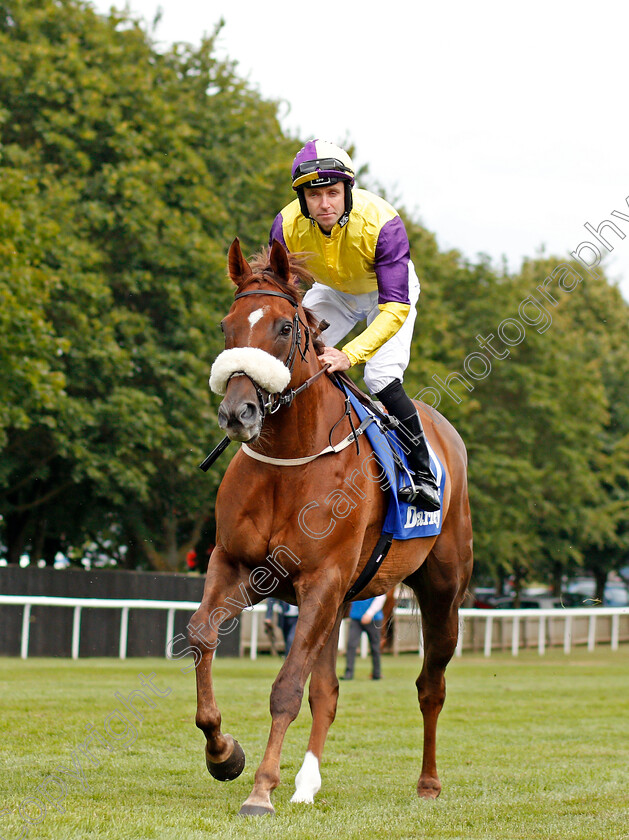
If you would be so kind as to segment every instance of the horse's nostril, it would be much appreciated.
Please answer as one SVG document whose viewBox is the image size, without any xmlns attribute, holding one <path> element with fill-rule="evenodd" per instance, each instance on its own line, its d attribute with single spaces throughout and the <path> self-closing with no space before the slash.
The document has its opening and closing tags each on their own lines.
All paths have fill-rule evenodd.
<svg viewBox="0 0 629 840">
<path fill-rule="evenodd" d="M 254 419 L 256 412 L 256 404 L 247 401 L 243 407 L 240 412 L 240 418 L 241 422 L 248 421 Z"/>
</svg>

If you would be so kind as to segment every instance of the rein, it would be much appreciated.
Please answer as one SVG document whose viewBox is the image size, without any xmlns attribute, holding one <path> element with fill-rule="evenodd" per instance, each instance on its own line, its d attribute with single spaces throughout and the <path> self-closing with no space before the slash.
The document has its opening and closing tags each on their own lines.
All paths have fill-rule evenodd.
<svg viewBox="0 0 629 840">
<path fill-rule="evenodd" d="M 295 389 L 291 389 L 287 394 L 283 395 L 279 394 L 273 395 L 269 395 L 269 400 L 264 404 L 270 414 L 274 413 L 283 405 L 290 405 L 298 394 L 305 390 L 327 371 L 329 363 Z"/>
</svg>

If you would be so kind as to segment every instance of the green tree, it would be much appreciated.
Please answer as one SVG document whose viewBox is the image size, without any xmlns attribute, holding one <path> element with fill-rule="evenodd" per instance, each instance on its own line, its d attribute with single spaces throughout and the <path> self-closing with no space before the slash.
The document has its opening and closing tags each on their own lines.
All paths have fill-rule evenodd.
<svg viewBox="0 0 629 840">
<path fill-rule="evenodd" d="M 579 334 L 587 355 L 598 364 L 608 406 L 608 416 L 598 438 L 600 456 L 596 467 L 600 483 L 600 489 L 592 505 L 583 512 L 583 536 L 580 543 L 583 567 L 594 576 L 596 583 L 596 599 L 602 601 L 609 572 L 618 572 L 629 563 L 629 389 L 629 354 L 627 350 L 627 335 L 629 331 L 629 306 L 616 287 L 607 282 L 603 275 L 586 276 L 578 297 L 571 300 L 568 313 L 573 331 Z"/>
<path fill-rule="evenodd" d="M 513 576 L 517 586 L 544 568 L 544 575 L 582 561 L 588 511 L 603 492 L 601 437 L 609 416 L 600 354 L 593 354 L 569 312 L 573 298 L 578 298 L 580 285 L 570 293 L 560 290 L 555 307 L 536 289 L 559 264 L 559 260 L 528 261 L 517 276 L 496 269 L 483 257 L 475 265 L 461 259 L 457 252 L 439 253 L 433 238 L 422 229 L 410 225 L 412 250 L 423 285 L 412 362 L 406 378 L 430 404 L 440 399 L 439 408 L 460 431 L 468 447 L 470 491 L 475 537 L 476 578 Z"/>
<path fill-rule="evenodd" d="M 265 240 L 274 212 L 286 198 L 284 175 L 298 144 L 281 134 L 276 103 L 264 101 L 237 77 L 233 65 L 213 57 L 215 34 L 196 47 L 179 44 L 163 54 L 157 51 L 140 23 L 117 11 L 105 19 L 79 0 L 17 0 L 0 3 L 0 153 L 2 249 L 14 253 L 12 274 L 7 268 L 1 278 L 21 319 L 29 320 L 30 332 L 2 345 L 3 379 L 13 383 L 2 418 L 1 485 L 0 503 L 10 559 L 15 560 L 26 546 L 49 555 L 57 548 L 80 553 L 87 542 L 103 543 L 102 533 L 116 533 L 130 564 L 143 563 L 162 569 L 177 568 L 209 519 L 212 498 L 225 462 L 206 476 L 197 471 L 198 461 L 220 439 L 207 385 L 210 362 L 222 347 L 217 324 L 230 304 L 231 288 L 225 277 L 225 256 L 230 239 L 239 234 L 248 248 L 256 248 Z M 13 370 L 19 369 L 30 390 L 19 394 Z M 22 349 L 25 342 L 33 344 L 30 355 Z"/>
</svg>

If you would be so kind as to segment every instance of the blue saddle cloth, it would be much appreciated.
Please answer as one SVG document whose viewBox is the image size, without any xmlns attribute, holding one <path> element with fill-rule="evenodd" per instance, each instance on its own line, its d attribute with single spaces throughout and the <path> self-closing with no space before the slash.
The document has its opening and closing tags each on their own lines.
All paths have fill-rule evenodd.
<svg viewBox="0 0 629 840">
<path fill-rule="evenodd" d="M 389 500 L 387 512 L 383 526 L 383 533 L 390 533 L 396 541 L 421 537 L 435 536 L 441 533 L 443 498 L 445 483 L 445 469 L 429 444 L 430 463 L 439 491 L 441 505 L 440 510 L 432 512 L 425 511 L 415 505 L 403 502 L 398 499 L 397 492 L 398 487 L 407 485 L 409 481 L 402 470 L 397 469 L 392 452 L 392 447 L 408 469 L 407 456 L 400 444 L 395 431 L 389 430 L 383 431 L 377 419 L 367 427 L 365 433 L 373 449 L 380 468 L 379 474 L 369 467 L 370 473 L 388 493 Z M 360 422 L 371 414 L 352 393 L 346 391 Z"/>
</svg>

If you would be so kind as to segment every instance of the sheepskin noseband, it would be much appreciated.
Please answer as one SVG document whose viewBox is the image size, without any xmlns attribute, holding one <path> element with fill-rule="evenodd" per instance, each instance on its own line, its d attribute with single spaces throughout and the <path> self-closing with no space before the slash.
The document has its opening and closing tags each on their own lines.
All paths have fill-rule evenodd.
<svg viewBox="0 0 629 840">
<path fill-rule="evenodd" d="M 212 391 L 220 396 L 225 394 L 229 378 L 236 372 L 244 372 L 258 385 L 270 394 L 281 393 L 289 384 L 291 377 L 291 371 L 278 359 L 260 348 L 248 347 L 235 347 L 224 351 L 217 357 L 211 369 L 209 384 Z"/>
</svg>

